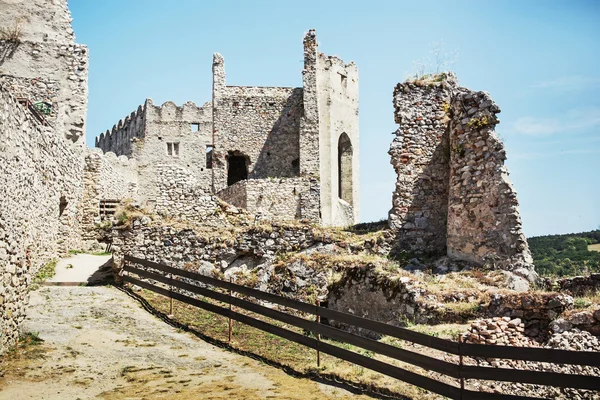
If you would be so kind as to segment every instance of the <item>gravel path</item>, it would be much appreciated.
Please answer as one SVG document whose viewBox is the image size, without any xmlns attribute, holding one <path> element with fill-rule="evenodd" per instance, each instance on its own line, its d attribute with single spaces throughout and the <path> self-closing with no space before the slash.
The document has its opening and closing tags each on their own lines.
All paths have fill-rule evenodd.
<svg viewBox="0 0 600 400">
<path fill-rule="evenodd" d="M 90 399 L 94 398 L 117 399 L 262 399 L 269 398 L 292 399 L 342 399 L 367 398 L 305 379 L 294 378 L 277 369 L 264 365 L 258 361 L 225 351 L 171 326 L 148 313 L 134 300 L 126 294 L 111 286 L 80 287 L 76 286 L 49 286 L 32 293 L 27 318 L 23 327 L 24 332 L 38 332 L 47 350 L 42 358 L 30 360 L 19 370 L 14 368 L 0 380 L 0 399 Z"/>
</svg>

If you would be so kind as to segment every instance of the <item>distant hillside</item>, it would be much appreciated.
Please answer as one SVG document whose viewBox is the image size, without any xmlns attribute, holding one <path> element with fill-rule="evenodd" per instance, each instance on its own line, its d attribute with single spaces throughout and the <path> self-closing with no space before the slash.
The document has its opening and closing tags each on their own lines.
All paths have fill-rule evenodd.
<svg viewBox="0 0 600 400">
<path fill-rule="evenodd" d="M 543 276 L 565 276 L 582 275 L 600 272 L 600 251 L 590 251 L 588 246 L 600 243 L 600 230 L 593 230 L 595 231 L 560 235 L 551 235 L 534 237 L 528 238 L 529 245 L 533 254 L 536 271 Z"/>
</svg>

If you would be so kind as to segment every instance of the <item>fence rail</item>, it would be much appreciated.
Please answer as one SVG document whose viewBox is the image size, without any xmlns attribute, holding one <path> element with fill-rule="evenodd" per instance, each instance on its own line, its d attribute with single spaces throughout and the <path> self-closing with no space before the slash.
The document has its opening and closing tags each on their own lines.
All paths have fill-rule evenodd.
<svg viewBox="0 0 600 400">
<path fill-rule="evenodd" d="M 449 362 L 393 346 L 347 332 L 321 323 L 257 304 L 252 301 L 229 295 L 233 292 L 351 326 L 363 328 L 376 333 L 393 337 L 459 356 L 461 360 L 464 356 L 519 360 L 600 367 L 600 353 L 534 348 L 469 344 L 442 339 L 368 319 L 291 299 L 158 263 L 126 255 L 124 259 L 123 280 L 130 283 L 163 295 L 246 324 L 303 345 L 453 399 L 536 399 L 528 397 L 464 390 L 463 379 L 476 379 L 524 383 L 593 390 L 600 390 L 600 377 L 594 376 L 466 365 Z M 274 325 L 232 310 L 231 305 L 317 334 L 460 380 L 460 386 L 454 386 L 401 368 Z M 173 288 L 205 297 L 227 304 L 228 308 L 223 307 L 177 292 Z M 228 294 L 190 283 L 189 281 L 224 289 Z M 146 280 L 158 281 L 169 288 L 160 287 Z"/>
</svg>

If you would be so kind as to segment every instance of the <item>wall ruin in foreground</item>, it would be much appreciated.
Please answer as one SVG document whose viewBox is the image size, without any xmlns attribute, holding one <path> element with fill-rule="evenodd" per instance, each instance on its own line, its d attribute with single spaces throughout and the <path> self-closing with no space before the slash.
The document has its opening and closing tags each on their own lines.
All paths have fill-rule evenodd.
<svg viewBox="0 0 600 400">
<path fill-rule="evenodd" d="M 12 95 L 0 86 L 0 179 L 0 297 L 0 354 L 7 348 L 14 344 L 18 336 L 18 326 L 25 316 L 25 306 L 27 302 L 27 291 L 33 277 L 41 266 L 70 249 L 81 248 L 81 210 L 80 205 L 83 195 L 83 150 L 59 136 L 53 130 L 42 126 Z"/>
<path fill-rule="evenodd" d="M 506 157 L 504 147 L 494 131 L 500 109 L 487 93 L 473 91 L 459 87 L 454 74 L 441 74 L 429 78 L 398 84 L 394 91 L 395 120 L 400 126 L 390 148 L 391 162 L 398 175 L 388 222 L 397 234 L 396 250 L 441 255 L 445 254 L 455 259 L 512 271 L 531 282 L 535 278 L 531 254 L 523 233 L 516 194 L 508 178 L 508 172 L 504 164 Z"/>
</svg>

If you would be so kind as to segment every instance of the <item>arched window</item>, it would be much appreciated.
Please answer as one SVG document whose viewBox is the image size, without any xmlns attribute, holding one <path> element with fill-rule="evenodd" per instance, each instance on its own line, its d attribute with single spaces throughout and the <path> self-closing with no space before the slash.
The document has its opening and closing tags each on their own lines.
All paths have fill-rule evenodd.
<svg viewBox="0 0 600 400">
<path fill-rule="evenodd" d="M 227 177 L 227 185 L 230 186 L 241 180 L 246 180 L 248 177 L 248 157 L 241 153 L 237 151 L 229 151 L 227 159 L 228 168 Z"/>
<path fill-rule="evenodd" d="M 340 199 L 342 199 L 352 205 L 353 201 L 352 179 L 353 177 L 352 164 L 353 152 L 351 140 L 346 133 L 342 133 L 339 138 L 338 145 L 338 195 Z"/>
</svg>

